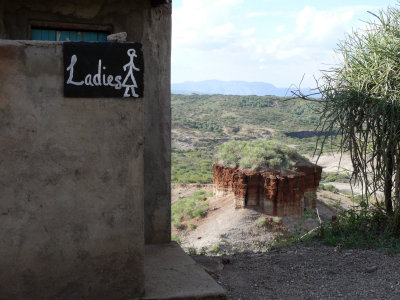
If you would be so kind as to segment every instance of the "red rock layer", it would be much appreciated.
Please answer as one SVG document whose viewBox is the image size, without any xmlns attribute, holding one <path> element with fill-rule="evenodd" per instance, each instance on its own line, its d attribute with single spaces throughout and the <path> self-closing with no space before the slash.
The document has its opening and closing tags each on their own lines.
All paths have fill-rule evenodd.
<svg viewBox="0 0 400 300">
<path fill-rule="evenodd" d="M 257 206 L 263 208 L 267 214 L 278 216 L 296 215 L 297 216 L 302 214 L 305 207 L 310 207 L 315 206 L 315 194 L 321 178 L 322 167 L 313 164 L 296 166 L 296 170 L 283 174 L 278 171 L 273 171 L 269 172 L 265 171 L 242 170 L 237 168 L 225 167 L 220 164 L 213 165 L 214 196 L 232 196 L 236 208 Z"/>
</svg>

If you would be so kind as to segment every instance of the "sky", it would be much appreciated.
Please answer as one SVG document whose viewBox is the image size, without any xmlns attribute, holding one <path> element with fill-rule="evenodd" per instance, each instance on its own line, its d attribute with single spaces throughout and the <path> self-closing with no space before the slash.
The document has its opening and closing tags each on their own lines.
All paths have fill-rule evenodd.
<svg viewBox="0 0 400 300">
<path fill-rule="evenodd" d="M 228 81 L 233 80 L 267 82 L 279 87 L 299 86 L 302 81 L 301 87 L 315 87 L 315 81 L 320 75 L 320 70 L 325 70 L 338 61 L 334 51 L 339 41 L 344 39 L 346 34 L 351 34 L 352 30 L 359 30 L 366 26 L 365 22 L 374 18 L 368 11 L 376 13 L 390 5 L 395 6 L 399 5 L 396 0 L 316 0 L 312 1 L 294 0 L 173 0 L 172 25 L 172 84 L 187 81 L 198 81 L 215 79 Z"/>
</svg>

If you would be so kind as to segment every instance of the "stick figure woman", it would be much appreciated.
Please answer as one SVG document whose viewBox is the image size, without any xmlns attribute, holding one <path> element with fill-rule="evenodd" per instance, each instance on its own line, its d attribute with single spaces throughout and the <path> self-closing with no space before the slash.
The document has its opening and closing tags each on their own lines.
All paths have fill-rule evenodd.
<svg viewBox="0 0 400 300">
<path fill-rule="evenodd" d="M 129 70 L 126 76 L 123 81 L 122 86 L 126 88 L 125 90 L 124 97 L 131 97 L 129 96 L 135 97 L 139 97 L 139 95 L 135 92 L 135 88 L 139 87 L 138 86 L 137 83 L 133 74 L 133 70 L 138 71 L 140 71 L 140 69 L 136 67 L 135 66 L 133 61 L 134 57 L 137 57 L 136 52 L 134 49 L 130 49 L 126 52 L 130 58 L 130 62 L 123 66 L 123 70 L 126 71 L 129 67 Z M 130 94 L 131 91 L 131 96 Z"/>
</svg>

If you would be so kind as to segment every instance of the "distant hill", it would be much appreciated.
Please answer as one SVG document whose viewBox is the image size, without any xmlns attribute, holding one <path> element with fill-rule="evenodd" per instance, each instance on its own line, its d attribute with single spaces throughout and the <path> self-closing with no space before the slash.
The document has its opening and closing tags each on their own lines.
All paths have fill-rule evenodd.
<svg viewBox="0 0 400 300">
<path fill-rule="evenodd" d="M 317 103 L 298 99 L 290 99 L 273 96 L 233 95 L 206 95 L 194 94 L 190 95 L 174 94 L 171 97 L 172 121 L 172 146 L 172 175 L 171 179 L 173 183 L 213 183 L 212 168 L 217 146 L 232 139 L 248 141 L 258 139 L 270 139 L 291 147 L 295 147 L 300 154 L 313 154 L 317 138 L 313 132 L 319 121 L 319 116 L 316 112 Z"/>
<path fill-rule="evenodd" d="M 190 81 L 179 83 L 175 83 L 171 85 L 172 93 L 175 94 L 211 94 L 234 95 L 256 95 L 258 96 L 271 95 L 283 97 L 292 95 L 291 91 L 297 90 L 294 88 L 278 88 L 269 83 L 261 82 L 230 81 L 210 80 L 196 82 Z M 309 89 L 302 89 L 303 93 L 308 94 L 313 92 Z"/>
</svg>

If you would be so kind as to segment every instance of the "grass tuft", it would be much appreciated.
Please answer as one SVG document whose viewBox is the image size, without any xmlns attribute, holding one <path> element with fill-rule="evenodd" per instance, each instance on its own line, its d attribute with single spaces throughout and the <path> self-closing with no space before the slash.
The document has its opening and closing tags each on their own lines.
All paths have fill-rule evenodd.
<svg viewBox="0 0 400 300">
<path fill-rule="evenodd" d="M 264 227 L 266 224 L 266 218 L 262 217 L 261 217 L 257 219 L 256 222 L 257 227 L 262 228 L 260 227 Z"/>
</svg>

